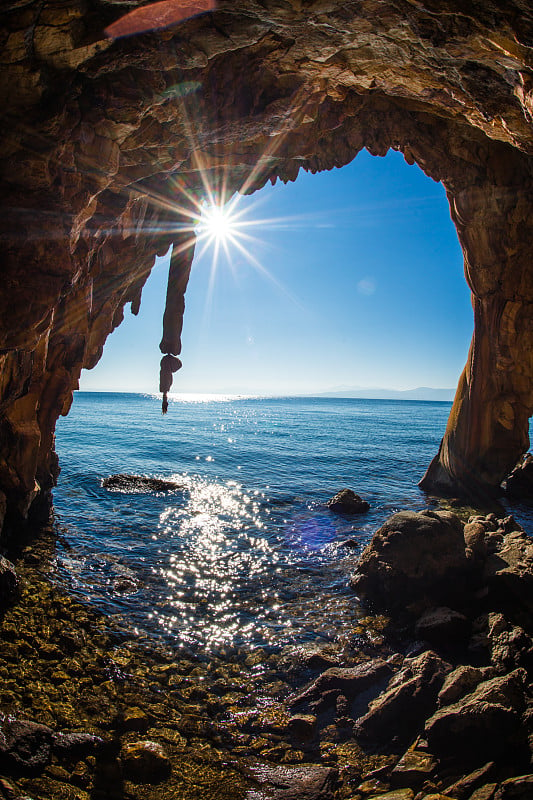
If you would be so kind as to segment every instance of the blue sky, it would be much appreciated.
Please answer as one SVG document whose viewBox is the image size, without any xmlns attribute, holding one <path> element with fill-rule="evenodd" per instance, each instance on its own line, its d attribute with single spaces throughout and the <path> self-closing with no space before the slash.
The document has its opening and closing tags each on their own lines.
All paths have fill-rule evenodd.
<svg viewBox="0 0 533 800">
<path fill-rule="evenodd" d="M 238 202 L 237 210 L 251 223 L 245 232 L 255 238 L 245 244 L 259 268 L 233 247 L 230 261 L 222 254 L 211 283 L 212 249 L 194 261 L 187 294 L 182 353 L 183 369 L 174 377 L 174 392 L 225 392 L 255 394 L 293 394 L 327 391 L 342 386 L 406 389 L 422 386 L 454 388 L 466 360 L 473 324 L 470 294 L 464 278 L 462 255 L 443 188 L 392 151 L 384 158 L 374 158 L 364 151 L 347 167 L 313 175 L 302 172 L 295 183 L 270 185 Z M 101 361 L 94 370 L 82 374 L 80 389 L 107 391 L 158 391 L 159 349 L 169 259 L 162 258 L 157 263 L 145 287 L 139 317 L 126 313 L 124 323 L 108 338 Z"/>
</svg>

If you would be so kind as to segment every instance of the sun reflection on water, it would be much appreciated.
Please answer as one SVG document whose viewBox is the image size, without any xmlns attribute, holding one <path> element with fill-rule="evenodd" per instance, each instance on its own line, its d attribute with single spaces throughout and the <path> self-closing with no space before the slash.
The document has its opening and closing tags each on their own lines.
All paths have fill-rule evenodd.
<svg viewBox="0 0 533 800">
<path fill-rule="evenodd" d="M 167 541 L 176 541 L 176 549 L 169 556 L 166 564 L 158 568 L 159 575 L 169 590 L 164 607 L 154 612 L 159 624 L 164 630 L 177 636 L 187 645 L 201 643 L 208 647 L 246 641 L 252 632 L 268 637 L 268 627 L 265 623 L 269 610 L 275 611 L 277 596 L 275 592 L 268 596 L 262 581 L 279 559 L 279 555 L 266 536 L 261 535 L 265 525 L 264 493 L 248 494 L 238 482 L 219 483 L 196 478 L 192 480 L 180 475 L 180 480 L 188 482 L 188 500 L 184 506 L 168 505 L 160 515 L 158 536 Z M 264 620 L 258 619 L 250 601 L 243 602 L 244 585 L 255 581 L 264 607 Z M 193 626 L 183 624 L 187 619 Z"/>
</svg>

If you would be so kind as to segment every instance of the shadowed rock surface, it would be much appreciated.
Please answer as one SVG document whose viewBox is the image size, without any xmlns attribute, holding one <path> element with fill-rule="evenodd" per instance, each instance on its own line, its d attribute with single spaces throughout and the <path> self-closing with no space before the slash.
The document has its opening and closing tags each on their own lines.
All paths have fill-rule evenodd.
<svg viewBox="0 0 533 800">
<path fill-rule="evenodd" d="M 143 0 L 119 4 L 109 0 L 54 2 L 11 0 L 0 8 L 1 38 L 0 100 L 3 110 L 0 136 L 2 285 L 0 300 L 0 511 L 12 521 L 26 517 L 33 503 L 48 493 L 59 475 L 53 432 L 58 415 L 68 412 L 81 370 L 97 364 L 108 334 L 121 323 L 126 305 L 138 313 L 142 289 L 157 255 L 174 248 L 162 350 L 179 354 L 184 298 L 194 241 L 184 242 L 181 226 L 205 194 L 204 179 L 223 200 L 238 190 L 247 194 L 269 182 L 295 180 L 301 168 L 313 172 L 345 165 L 364 147 L 379 157 L 392 147 L 445 186 L 464 256 L 466 279 L 472 291 L 475 333 L 442 445 L 422 484 L 427 491 L 494 493 L 528 447 L 528 419 L 533 409 L 533 268 L 531 260 L 533 180 L 533 10 L 526 0 L 387 2 L 371 0 L 294 3 L 219 0 L 216 10 L 164 29 L 111 41 L 103 32 L 127 11 L 147 5 Z"/>
</svg>

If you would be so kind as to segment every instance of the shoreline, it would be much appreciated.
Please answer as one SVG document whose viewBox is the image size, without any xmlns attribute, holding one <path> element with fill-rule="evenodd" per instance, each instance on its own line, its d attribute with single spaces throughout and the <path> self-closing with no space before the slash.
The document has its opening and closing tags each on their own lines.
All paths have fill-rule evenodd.
<svg viewBox="0 0 533 800">
<path fill-rule="evenodd" d="M 48 577 L 57 533 L 48 525 L 22 552 L 16 566 L 22 585 L 20 601 L 5 612 L 0 631 L 4 655 L 2 701 L 4 739 L 11 722 L 26 720 L 9 746 L 1 745 L 0 774 L 7 776 L 0 788 L 6 798 L 86 800 L 127 797 L 163 800 L 296 798 L 302 795 L 319 800 L 387 797 L 391 800 L 410 800 L 433 795 L 456 800 L 527 797 L 502 791 L 505 781 L 515 777 L 512 764 L 498 766 L 498 755 L 490 768 L 463 786 L 467 771 L 443 755 L 444 773 L 417 733 L 383 744 L 379 720 L 395 682 L 401 689 L 414 680 L 422 694 L 440 682 L 440 691 L 451 674 L 471 672 L 463 687 L 474 691 L 485 682 L 526 679 L 532 660 L 530 630 L 517 635 L 517 622 L 495 619 L 499 644 L 468 663 L 463 645 L 455 646 L 449 628 L 424 643 L 416 639 L 417 628 L 401 614 L 396 620 L 362 611 L 357 626 L 345 631 L 339 643 L 292 657 L 286 653 L 268 653 L 257 647 L 240 661 L 216 657 L 178 658 L 170 647 L 140 645 L 112 622 L 53 585 Z M 407 724 L 397 707 L 384 715 L 387 730 Z M 417 724 L 423 727 L 437 703 L 435 692 Z M 507 535 L 489 531 L 484 534 L 494 545 Z M 367 747 L 352 731 L 366 727 Z M 26 742 L 26 756 L 21 759 L 17 736 Z M 493 789 L 476 797 L 475 791 L 491 784 Z M 378 709 L 369 715 L 368 703 L 372 698 Z M 497 523 L 480 518 L 487 529 Z"/>
</svg>

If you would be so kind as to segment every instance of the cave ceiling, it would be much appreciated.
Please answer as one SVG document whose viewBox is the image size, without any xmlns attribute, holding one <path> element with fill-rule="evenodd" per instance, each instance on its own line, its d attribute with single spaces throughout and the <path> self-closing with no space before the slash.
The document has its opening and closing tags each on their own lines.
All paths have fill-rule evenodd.
<svg viewBox="0 0 533 800">
<path fill-rule="evenodd" d="M 445 186 L 465 259 L 465 274 L 473 294 L 475 334 L 442 447 L 426 478 L 426 487 L 455 490 L 471 485 L 496 486 L 528 445 L 527 424 L 533 409 L 533 267 L 531 263 L 533 176 L 533 10 L 529 1 L 397 0 L 218 2 L 216 9 L 165 28 L 114 39 L 104 31 L 143 2 L 106 0 L 6 0 L 0 9 L 0 105 L 1 109 L 0 166 L 2 173 L 0 332 L 0 507 L 24 517 L 35 498 L 50 490 L 59 472 L 52 442 L 56 418 L 67 411 L 82 368 L 96 365 L 108 334 L 120 323 L 127 303 L 136 314 L 154 258 L 174 245 L 180 276 L 188 274 L 192 249 L 183 234 L 208 186 L 219 200 L 256 190 L 270 180 L 295 180 L 301 168 L 312 172 L 346 165 L 364 147 L 379 157 L 393 147 Z M 171 350 L 179 354 L 180 311 L 176 343 Z"/>
</svg>

